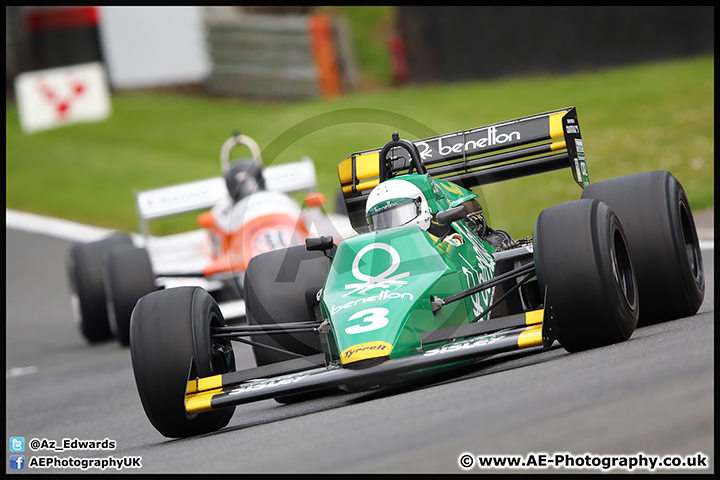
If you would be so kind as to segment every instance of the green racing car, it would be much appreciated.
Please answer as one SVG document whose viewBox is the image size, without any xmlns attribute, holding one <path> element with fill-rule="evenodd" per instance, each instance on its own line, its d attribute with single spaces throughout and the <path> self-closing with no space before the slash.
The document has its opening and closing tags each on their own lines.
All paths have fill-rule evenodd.
<svg viewBox="0 0 720 480">
<path fill-rule="evenodd" d="M 374 389 L 468 365 L 499 353 L 531 348 L 541 351 L 557 342 L 570 353 L 628 340 L 637 326 L 696 314 L 702 303 L 705 289 L 701 253 L 688 198 L 676 178 L 666 171 L 644 172 L 590 184 L 576 108 L 572 107 L 410 142 L 395 135 L 381 148 L 354 153 L 339 164 L 338 174 L 350 222 L 357 233 L 335 244 L 332 237 L 308 238 L 306 244 L 261 254 L 250 261 L 245 274 L 246 325 L 227 326 L 215 300 L 200 287 L 181 287 L 154 292 L 141 298 L 132 312 L 130 343 L 135 380 L 142 403 L 151 424 L 165 437 L 185 437 L 219 430 L 228 424 L 237 405 L 274 397 L 279 403 L 292 403 L 330 393 Z M 488 225 L 474 187 L 569 167 L 582 192 L 580 199 L 548 207 L 539 214 L 531 237 L 517 239 Z M 247 344 L 253 352 L 257 367 L 236 371 L 232 341 Z"/>
</svg>

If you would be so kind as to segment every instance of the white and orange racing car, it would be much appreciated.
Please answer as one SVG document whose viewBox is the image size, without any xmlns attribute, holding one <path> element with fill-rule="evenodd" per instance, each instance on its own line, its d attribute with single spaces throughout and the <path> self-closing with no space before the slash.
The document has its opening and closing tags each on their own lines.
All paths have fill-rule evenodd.
<svg viewBox="0 0 720 480">
<path fill-rule="evenodd" d="M 306 156 L 295 162 L 264 166 L 258 144 L 247 135 L 234 134 L 223 143 L 220 156 L 223 175 L 201 180 L 135 192 L 135 201 L 140 227 L 140 235 L 114 234 L 100 241 L 72 244 L 67 257 L 67 269 L 73 315 L 85 339 L 92 343 L 114 338 L 124 345 L 128 345 L 131 312 L 139 298 L 156 290 L 190 285 L 202 286 L 219 302 L 226 318 L 244 319 L 243 282 L 245 270 L 250 259 L 261 253 L 294 245 L 302 245 L 307 237 L 330 235 L 339 240 L 354 233 L 346 214 L 326 212 L 324 194 L 318 193 L 314 163 Z M 202 211 L 197 218 L 200 229 L 163 236 L 150 236 L 149 221 L 195 211 Z M 230 154 L 235 146 L 247 146 L 252 156 L 230 160 Z M 306 192 L 302 202 L 296 200 L 295 192 Z"/>
</svg>

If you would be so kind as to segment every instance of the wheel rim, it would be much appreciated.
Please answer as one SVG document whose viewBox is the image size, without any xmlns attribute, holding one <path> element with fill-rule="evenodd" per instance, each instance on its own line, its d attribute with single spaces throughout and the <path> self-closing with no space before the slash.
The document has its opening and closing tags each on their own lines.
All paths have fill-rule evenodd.
<svg viewBox="0 0 720 480">
<path fill-rule="evenodd" d="M 613 235 L 613 251 L 611 252 L 613 273 L 615 280 L 620 287 L 627 305 L 632 309 L 636 309 L 636 295 L 637 291 L 634 278 L 633 269 L 626 243 L 623 235 L 619 229 L 615 228 Z"/>
<path fill-rule="evenodd" d="M 80 326 L 82 322 L 82 316 L 79 297 L 73 290 L 70 295 L 70 300 L 71 310 L 73 315 L 73 319 L 76 325 Z"/>
<path fill-rule="evenodd" d="M 680 208 L 681 224 L 685 250 L 687 256 L 691 271 L 696 283 L 700 283 L 701 271 L 701 264 L 699 248 L 696 231 L 686 204 L 681 201 Z"/>
<path fill-rule="evenodd" d="M 212 330 L 217 327 L 221 327 L 222 323 L 219 317 L 213 313 L 210 320 L 211 340 L 210 350 L 211 362 L 211 366 L 213 374 L 221 374 L 228 373 L 234 370 L 235 365 L 234 352 L 230 341 L 212 336 Z"/>
<path fill-rule="evenodd" d="M 76 276 L 76 267 L 71 255 L 69 256 L 67 265 L 68 279 L 68 284 L 70 292 L 70 304 L 74 322 L 79 328 L 82 323 L 82 316 L 81 305 L 78 290 Z"/>
<path fill-rule="evenodd" d="M 110 292 L 106 292 L 107 296 L 106 301 L 108 313 L 108 321 L 113 338 L 118 338 L 118 331 L 119 333 L 117 322 L 114 303 Z"/>
</svg>

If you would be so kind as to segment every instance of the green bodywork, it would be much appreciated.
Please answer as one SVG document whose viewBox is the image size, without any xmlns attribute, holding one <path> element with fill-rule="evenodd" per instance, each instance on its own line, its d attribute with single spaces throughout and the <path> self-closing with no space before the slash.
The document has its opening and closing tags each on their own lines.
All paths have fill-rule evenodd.
<svg viewBox="0 0 720 480">
<path fill-rule="evenodd" d="M 492 295 L 492 288 L 450 304 L 433 313 L 431 297 L 446 297 L 493 278 L 495 268 L 494 247 L 479 238 L 462 219 L 453 223 L 452 227 L 464 239 L 460 245 L 436 237 L 415 225 L 391 228 L 347 238 L 339 243 L 321 297 L 325 317 L 331 322 L 335 358 L 347 357 L 368 343 L 378 350 L 373 358 L 389 353 L 391 359 L 422 351 L 421 336 L 423 332 L 468 323 L 489 306 Z M 422 175 L 416 174 L 397 177 L 415 184 L 424 194 L 433 213 L 457 206 L 477 195 L 454 184 Z"/>
<path fill-rule="evenodd" d="M 407 175 L 395 178 L 412 183 L 420 189 L 428 202 L 431 213 L 436 213 L 459 205 L 466 201 L 477 198 L 476 194 L 453 183 L 437 179 L 433 179 L 430 175 L 416 175 Z M 387 180 L 392 181 L 393 179 Z"/>
</svg>

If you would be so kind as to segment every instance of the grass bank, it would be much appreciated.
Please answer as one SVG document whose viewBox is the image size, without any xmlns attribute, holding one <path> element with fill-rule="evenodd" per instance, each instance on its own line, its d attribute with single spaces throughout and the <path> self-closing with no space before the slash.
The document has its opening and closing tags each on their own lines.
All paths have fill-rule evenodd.
<svg viewBox="0 0 720 480">
<path fill-rule="evenodd" d="M 266 162 L 288 162 L 308 154 L 316 163 L 321 191 L 332 198 L 337 189 L 336 165 L 352 152 L 382 146 L 394 131 L 411 140 L 438 133 L 444 133 L 570 106 L 577 109 L 592 181 L 653 169 L 669 170 L 683 183 L 693 210 L 714 205 L 714 57 L 708 56 L 576 74 L 397 88 L 353 93 L 336 98 L 280 103 L 163 91 L 114 93 L 111 117 L 105 122 L 73 125 L 28 135 L 20 130 L 17 108 L 11 103 L 6 105 L 6 207 L 122 230 L 137 231 L 132 191 L 218 175 L 220 146 L 235 127 L 258 141 Z M 560 171 L 484 187 L 481 192 L 493 227 L 506 229 L 515 236 L 530 235 L 537 214 L 548 205 L 579 198 L 581 192 L 568 171 Z"/>
</svg>

